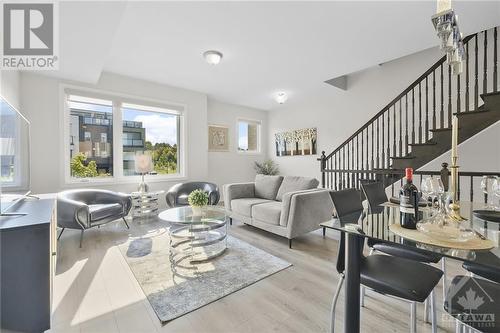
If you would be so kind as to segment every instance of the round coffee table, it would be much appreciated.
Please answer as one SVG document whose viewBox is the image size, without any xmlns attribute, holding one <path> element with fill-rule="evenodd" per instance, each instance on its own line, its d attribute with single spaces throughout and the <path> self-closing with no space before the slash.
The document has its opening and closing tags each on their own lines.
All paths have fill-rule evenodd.
<svg viewBox="0 0 500 333">
<path fill-rule="evenodd" d="M 172 224 L 169 229 L 170 241 L 170 262 L 175 266 L 187 260 L 191 264 L 207 261 L 223 254 L 227 247 L 227 217 L 224 209 L 216 206 L 209 206 L 203 207 L 201 215 L 194 215 L 190 206 L 184 206 L 165 210 L 159 214 L 159 219 Z"/>
</svg>

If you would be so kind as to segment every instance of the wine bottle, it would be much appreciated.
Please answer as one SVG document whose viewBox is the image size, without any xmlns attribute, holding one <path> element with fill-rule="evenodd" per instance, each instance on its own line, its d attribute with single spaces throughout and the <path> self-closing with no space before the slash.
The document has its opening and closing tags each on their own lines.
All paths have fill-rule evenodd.
<svg viewBox="0 0 500 333">
<path fill-rule="evenodd" d="M 419 193 L 417 187 L 413 183 L 413 168 L 406 168 L 405 171 L 406 182 L 400 191 L 400 224 L 403 228 L 412 229 L 416 229 L 416 224 L 418 220 L 419 215 L 418 211 Z"/>
</svg>

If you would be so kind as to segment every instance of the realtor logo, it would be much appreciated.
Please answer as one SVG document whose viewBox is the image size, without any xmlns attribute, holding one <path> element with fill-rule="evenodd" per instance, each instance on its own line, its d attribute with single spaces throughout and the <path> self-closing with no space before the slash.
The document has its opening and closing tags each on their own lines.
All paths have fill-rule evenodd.
<svg viewBox="0 0 500 333">
<path fill-rule="evenodd" d="M 473 325 L 478 328 L 490 328 L 495 327 L 495 315 L 491 310 L 495 305 L 495 301 L 480 285 L 475 278 L 463 277 L 446 297 L 445 305 L 450 313 L 463 322 L 470 325 Z"/>
<path fill-rule="evenodd" d="M 1 64 L 2 69 L 57 69 L 57 56 L 56 52 L 57 40 L 55 16 L 56 3 L 4 3 L 2 16 L 3 20 L 3 56 Z"/>
</svg>

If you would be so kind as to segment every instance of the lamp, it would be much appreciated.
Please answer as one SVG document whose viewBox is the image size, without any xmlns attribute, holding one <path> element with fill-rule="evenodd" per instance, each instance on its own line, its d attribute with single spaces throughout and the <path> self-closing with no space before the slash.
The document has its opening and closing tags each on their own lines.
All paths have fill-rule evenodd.
<svg viewBox="0 0 500 333">
<path fill-rule="evenodd" d="M 275 96 L 275 101 L 280 104 L 284 104 L 287 100 L 288 99 L 288 95 L 284 92 L 277 92 Z"/>
<path fill-rule="evenodd" d="M 136 173 L 140 173 L 142 177 L 142 180 L 138 188 L 138 191 L 143 193 L 148 192 L 149 188 L 147 184 L 144 181 L 144 175 L 152 171 L 153 171 L 153 166 L 152 159 L 151 155 L 147 154 L 138 154 L 136 155 L 135 156 L 135 171 Z"/>
<path fill-rule="evenodd" d="M 221 60 L 223 56 L 224 55 L 220 52 L 215 50 L 209 50 L 205 52 L 204 51 L 203 55 L 207 63 L 211 65 L 218 65 Z"/>
</svg>

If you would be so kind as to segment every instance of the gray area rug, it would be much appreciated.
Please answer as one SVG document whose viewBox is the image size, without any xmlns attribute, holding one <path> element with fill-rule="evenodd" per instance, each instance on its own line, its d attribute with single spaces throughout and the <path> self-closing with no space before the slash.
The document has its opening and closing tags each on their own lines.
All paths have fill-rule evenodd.
<svg viewBox="0 0 500 333">
<path fill-rule="evenodd" d="M 169 258 L 169 236 L 166 230 L 158 231 L 146 236 L 133 238 L 119 246 L 120 250 L 161 322 L 165 323 L 219 299 L 284 269 L 291 266 L 291 264 L 234 237 L 228 236 L 226 251 L 219 257 L 203 263 L 188 268 L 176 267 L 173 273 Z"/>
</svg>

